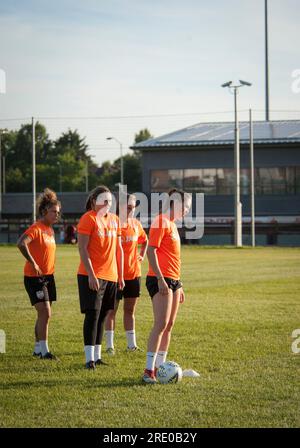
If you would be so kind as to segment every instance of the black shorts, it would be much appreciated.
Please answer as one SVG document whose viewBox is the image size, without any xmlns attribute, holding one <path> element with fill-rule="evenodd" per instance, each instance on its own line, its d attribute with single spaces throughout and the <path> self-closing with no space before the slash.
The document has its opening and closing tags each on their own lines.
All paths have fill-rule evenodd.
<svg viewBox="0 0 300 448">
<path fill-rule="evenodd" d="M 146 279 L 146 286 L 149 294 L 152 299 L 159 291 L 158 282 L 157 277 L 153 276 L 147 276 Z M 175 280 L 170 278 L 164 277 L 164 279 L 166 282 L 168 286 L 173 292 L 182 287 L 182 282 L 179 280 Z"/>
<path fill-rule="evenodd" d="M 32 306 L 36 305 L 38 303 L 49 301 L 49 302 L 56 301 L 56 289 L 55 280 L 53 275 L 44 275 L 46 276 L 36 277 L 24 276 L 24 282 L 25 288 L 29 296 Z"/>
<path fill-rule="evenodd" d="M 117 299 L 120 300 L 128 298 L 136 298 L 140 296 L 141 282 L 141 278 L 139 277 L 134 278 L 136 279 L 130 280 L 125 280 L 125 286 L 123 290 L 118 290 L 117 295 Z"/>
<path fill-rule="evenodd" d="M 88 277 L 87 275 L 78 274 L 77 276 L 78 282 L 79 296 L 81 313 L 84 313 L 88 310 L 98 310 L 107 311 L 115 308 L 115 304 L 117 289 L 117 283 L 115 282 L 99 279 L 100 287 L 98 291 L 92 290 L 89 288 Z"/>
</svg>

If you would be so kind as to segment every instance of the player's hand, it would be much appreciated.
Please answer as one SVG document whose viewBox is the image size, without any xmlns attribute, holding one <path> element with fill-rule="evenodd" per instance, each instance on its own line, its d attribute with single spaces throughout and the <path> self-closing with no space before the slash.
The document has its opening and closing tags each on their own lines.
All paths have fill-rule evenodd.
<svg viewBox="0 0 300 448">
<path fill-rule="evenodd" d="M 182 303 L 180 304 L 184 303 L 185 299 L 185 294 L 182 288 L 181 287 L 180 298 L 179 302 Z"/>
<path fill-rule="evenodd" d="M 90 275 L 88 276 L 89 288 L 92 290 L 98 291 L 99 289 L 99 282 L 96 276 L 92 275 Z"/>
<path fill-rule="evenodd" d="M 139 254 L 138 253 L 137 259 L 139 262 L 143 262 L 144 258 L 144 257 Z"/>
<path fill-rule="evenodd" d="M 118 286 L 120 290 L 123 290 L 125 286 L 125 282 L 123 278 L 121 279 L 119 279 L 118 282 Z"/>
<path fill-rule="evenodd" d="M 34 268 L 38 276 L 42 276 L 43 274 L 41 269 L 38 265 L 38 264 L 34 262 L 33 265 Z"/>
<path fill-rule="evenodd" d="M 169 292 L 169 288 L 165 280 L 163 279 L 165 278 L 159 278 L 158 281 L 159 293 L 163 295 L 168 295 Z"/>
</svg>

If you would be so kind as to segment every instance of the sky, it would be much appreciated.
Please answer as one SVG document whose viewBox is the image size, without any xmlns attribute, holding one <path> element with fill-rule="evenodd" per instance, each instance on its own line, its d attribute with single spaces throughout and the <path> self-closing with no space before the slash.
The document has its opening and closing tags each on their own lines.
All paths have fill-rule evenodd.
<svg viewBox="0 0 300 448">
<path fill-rule="evenodd" d="M 32 116 L 44 123 L 52 139 L 69 129 L 76 129 L 85 137 L 95 161 L 100 164 L 105 160 L 113 160 L 119 156 L 121 143 L 125 154 L 133 142 L 135 133 L 146 126 L 155 137 L 204 121 L 233 121 L 233 98 L 228 90 L 220 87 L 225 81 L 242 79 L 253 83 L 252 87 L 239 90 L 239 119 L 247 119 L 250 105 L 254 110 L 254 119 L 264 119 L 265 97 L 264 50 L 264 0 L 108 0 L 51 0 L 0 0 L 0 71 L 6 75 L 6 93 L 0 93 L 0 128 L 18 129 L 21 124 L 29 121 Z M 300 92 L 293 91 L 293 72 L 300 69 L 300 54 L 299 35 L 300 15 L 299 0 L 269 0 L 270 119 L 300 118 Z M 110 135 L 119 141 L 107 140 Z"/>
</svg>

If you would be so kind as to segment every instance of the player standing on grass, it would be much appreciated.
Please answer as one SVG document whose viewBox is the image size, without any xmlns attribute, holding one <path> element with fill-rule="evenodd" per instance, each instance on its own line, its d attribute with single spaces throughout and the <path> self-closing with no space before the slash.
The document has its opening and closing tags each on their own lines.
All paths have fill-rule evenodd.
<svg viewBox="0 0 300 448">
<path fill-rule="evenodd" d="M 112 194 L 106 186 L 99 186 L 90 193 L 86 205 L 87 212 L 82 216 L 77 226 L 79 251 L 81 260 L 78 272 L 78 283 L 81 312 L 85 314 L 83 327 L 84 345 L 86 360 L 86 368 L 95 370 L 95 365 L 105 364 L 101 358 L 101 348 L 105 318 L 108 311 L 114 309 L 117 286 L 122 290 L 124 286 L 123 273 L 123 252 L 121 242 L 121 231 L 118 216 L 109 212 L 112 202 Z"/>
<path fill-rule="evenodd" d="M 147 351 L 146 366 L 142 380 L 147 383 L 156 383 L 155 370 L 166 360 L 167 352 L 169 347 L 172 329 L 176 319 L 179 304 L 184 302 L 185 297 L 180 279 L 180 267 L 181 263 L 180 254 L 180 237 L 176 226 L 175 221 L 182 218 L 188 213 L 191 205 L 191 196 L 178 189 L 173 189 L 168 193 L 169 197 L 169 202 L 165 206 L 162 213 L 155 218 L 150 228 L 148 252 L 149 270 L 147 275 L 146 284 L 149 294 L 152 299 L 154 322 L 149 338 Z"/>
<path fill-rule="evenodd" d="M 117 294 L 117 300 L 115 309 L 108 312 L 105 325 L 106 331 L 106 341 L 107 353 L 111 355 L 115 355 L 114 342 L 115 316 L 121 299 L 124 298 L 124 308 L 123 321 L 126 334 L 127 344 L 127 350 L 132 352 L 140 350 L 136 343 L 135 324 L 135 311 L 137 300 L 140 295 L 141 273 L 141 262 L 143 261 L 145 253 L 147 249 L 147 236 L 140 222 L 133 217 L 136 206 L 136 196 L 127 194 L 121 196 L 118 207 L 117 213 L 120 219 L 122 238 L 122 244 L 124 255 L 124 274 L 125 286 L 123 290 L 119 290 Z M 138 245 L 141 244 L 140 252 L 138 252 Z"/>
<path fill-rule="evenodd" d="M 40 219 L 30 226 L 19 239 L 17 244 L 20 251 L 26 259 L 24 270 L 24 284 L 32 305 L 36 308 L 37 314 L 37 318 L 35 326 L 35 345 L 33 355 L 45 359 L 57 359 L 49 350 L 48 345 L 48 334 L 49 322 L 51 315 L 51 303 L 56 300 L 56 289 L 54 277 L 55 254 L 56 248 L 53 226 L 58 220 L 60 214 L 61 206 L 54 191 L 46 188 L 42 194 L 38 198 L 37 203 Z"/>
</svg>

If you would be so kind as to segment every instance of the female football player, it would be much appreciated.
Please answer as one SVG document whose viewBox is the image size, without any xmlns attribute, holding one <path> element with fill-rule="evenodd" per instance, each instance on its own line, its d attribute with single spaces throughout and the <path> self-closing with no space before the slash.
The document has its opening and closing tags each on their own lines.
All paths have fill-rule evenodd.
<svg viewBox="0 0 300 448">
<path fill-rule="evenodd" d="M 79 251 L 81 260 L 78 271 L 78 283 L 81 312 L 85 314 L 83 327 L 84 343 L 84 348 L 86 359 L 86 368 L 95 370 L 95 365 L 106 364 L 102 361 L 101 348 L 105 318 L 108 311 L 114 309 L 117 287 L 117 284 L 121 290 L 124 286 L 123 273 L 123 252 L 121 242 L 121 231 L 118 216 L 109 212 L 112 202 L 112 194 L 106 186 L 99 186 L 90 193 L 86 205 L 86 212 L 81 218 L 77 227 Z"/>
<path fill-rule="evenodd" d="M 37 318 L 35 326 L 35 345 L 33 355 L 45 359 L 53 360 L 57 358 L 49 351 L 48 344 L 48 336 L 49 322 L 51 315 L 51 303 L 56 300 L 56 289 L 54 277 L 55 254 L 56 248 L 53 226 L 57 221 L 60 215 L 61 205 L 54 191 L 46 188 L 42 194 L 38 197 L 37 206 L 40 217 L 36 222 L 29 227 L 19 239 L 17 244 L 20 251 L 26 259 L 24 270 L 24 284 L 32 305 L 37 310 Z"/>
<path fill-rule="evenodd" d="M 133 217 L 136 206 L 136 196 L 123 194 L 119 200 L 117 213 L 120 219 L 122 238 L 122 246 L 124 254 L 124 276 L 125 286 L 123 290 L 117 292 L 117 300 L 115 309 L 108 312 L 105 325 L 106 331 L 106 339 L 107 353 L 111 355 L 115 355 L 114 342 L 115 318 L 120 300 L 124 297 L 123 317 L 123 321 L 127 342 L 127 350 L 132 352 L 140 350 L 136 343 L 135 324 L 135 310 L 137 301 L 140 294 L 141 272 L 141 264 L 147 249 L 147 236 L 140 222 Z M 141 245 L 140 252 L 138 250 L 139 243 Z"/>
<path fill-rule="evenodd" d="M 154 318 L 154 323 L 149 337 L 148 344 L 146 362 L 146 366 L 143 377 L 143 381 L 147 383 L 156 383 L 155 371 L 166 359 L 171 337 L 171 332 L 176 319 L 179 304 L 184 302 L 185 297 L 180 279 L 180 267 L 181 263 L 180 254 L 180 239 L 175 221 L 182 218 L 189 211 L 191 204 L 191 196 L 180 190 L 174 189 L 169 192 L 169 199 L 167 204 L 164 209 L 164 213 L 160 213 L 153 221 L 150 228 L 148 252 L 149 270 L 147 275 L 146 284 L 149 294 L 152 299 L 152 303 Z"/>
</svg>

